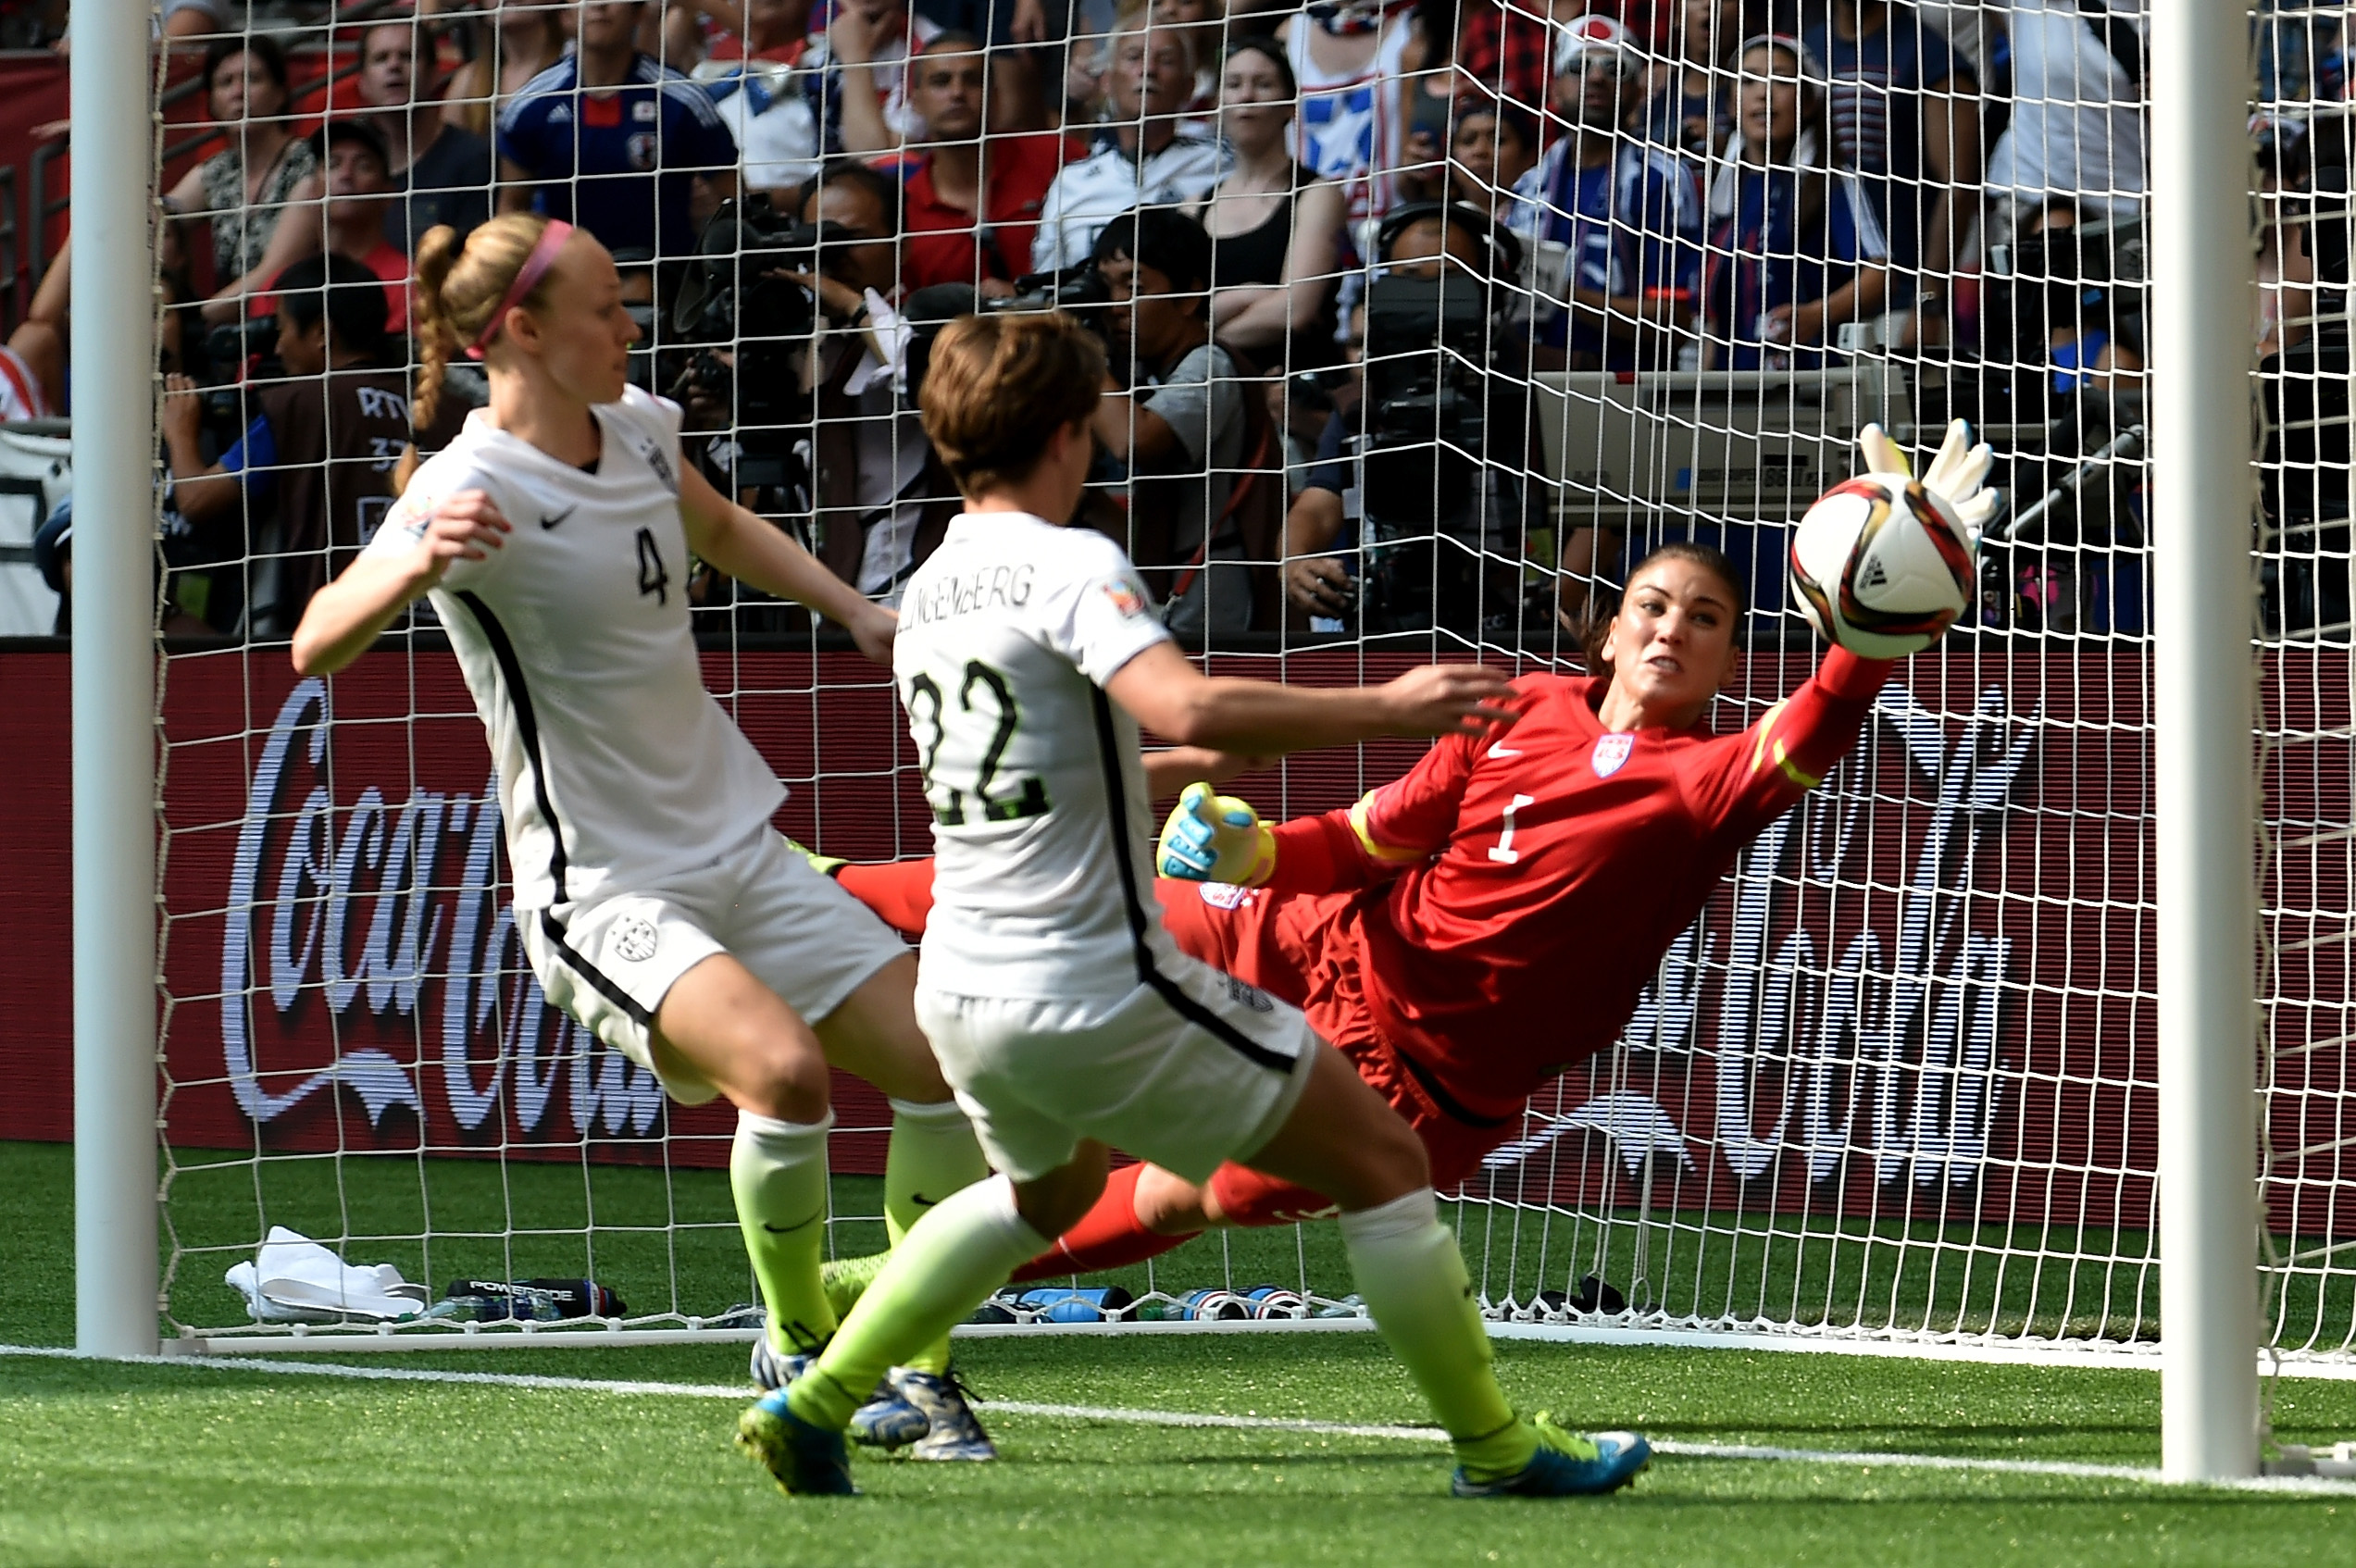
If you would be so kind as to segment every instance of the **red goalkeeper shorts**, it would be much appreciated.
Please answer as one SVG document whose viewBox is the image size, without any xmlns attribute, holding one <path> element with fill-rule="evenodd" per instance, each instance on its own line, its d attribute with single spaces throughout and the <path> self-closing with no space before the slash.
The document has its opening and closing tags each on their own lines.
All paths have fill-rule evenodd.
<svg viewBox="0 0 2356 1568">
<path fill-rule="evenodd" d="M 1447 1089 L 1377 1035 L 1361 988 L 1358 893 L 1299 894 L 1165 879 L 1156 882 L 1167 928 L 1182 951 L 1303 1010 L 1312 1025 L 1409 1124 L 1427 1148 L 1435 1188 L 1447 1191 L 1469 1178 L 1483 1157 L 1515 1131 L 1519 1118 L 1484 1118 L 1451 1103 Z M 1265 1226 L 1331 1215 L 1336 1210 L 1329 1198 L 1229 1163 L 1218 1170 L 1208 1185 L 1221 1210 L 1235 1225 Z"/>
</svg>

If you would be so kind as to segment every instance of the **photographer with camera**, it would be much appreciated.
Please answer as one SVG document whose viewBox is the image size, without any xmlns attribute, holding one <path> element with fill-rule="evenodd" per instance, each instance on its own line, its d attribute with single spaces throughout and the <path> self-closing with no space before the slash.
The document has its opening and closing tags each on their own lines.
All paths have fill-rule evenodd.
<svg viewBox="0 0 2356 1568">
<path fill-rule="evenodd" d="M 891 604 L 919 558 L 919 532 L 933 539 L 954 508 L 954 491 L 933 460 L 915 408 L 901 388 L 911 330 L 893 302 L 902 268 L 898 180 L 854 159 L 831 162 L 782 213 L 762 193 L 722 208 L 705 232 L 703 258 L 673 310 L 680 334 L 702 344 L 667 388 L 698 429 L 725 427 L 731 410 L 734 434 L 712 443 L 703 461 L 722 488 L 766 515 L 805 514 L 807 547 L 837 576 L 879 602 Z"/>
<path fill-rule="evenodd" d="M 331 254 L 299 260 L 275 280 L 278 378 L 261 382 L 249 401 L 256 413 L 239 439 L 214 462 L 203 457 L 204 395 L 186 375 L 168 376 L 161 422 L 173 476 L 171 501 L 212 558 L 233 565 L 231 571 L 216 571 L 204 618 L 219 630 L 243 623 L 250 641 L 277 641 L 288 637 L 316 591 L 368 541 L 396 495 L 393 470 L 412 436 L 405 372 L 386 366 L 387 314 L 384 283 L 371 269 L 346 256 Z M 454 398 L 433 431 L 419 433 L 419 444 L 430 451 L 446 442 L 466 409 Z"/>
<path fill-rule="evenodd" d="M 1125 351 L 1132 367 L 1129 392 L 1108 391 L 1093 414 L 1093 428 L 1105 449 L 1129 469 L 1131 557 L 1165 603 L 1166 625 L 1182 635 L 1232 633 L 1254 625 L 1256 563 L 1274 560 L 1282 504 L 1281 475 L 1269 471 L 1278 449 L 1257 368 L 1238 351 L 1212 339 L 1208 310 L 1213 262 L 1212 240 L 1197 222 L 1167 208 L 1149 208 L 1114 218 L 1097 239 L 1093 261 L 1112 301 L 1106 322 L 1117 360 Z"/>
<path fill-rule="evenodd" d="M 1285 522 L 1282 577 L 1288 604 L 1317 629 L 1382 634 L 1445 629 L 1466 635 L 1520 618 L 1520 568 L 1507 544 L 1525 534 L 1525 512 L 1539 501 L 1523 479 L 1529 461 L 1526 394 L 1530 344 L 1507 327 L 1494 284 L 1517 276 L 1522 259 L 1518 239 L 1479 208 L 1465 204 L 1426 203 L 1395 208 L 1377 232 L 1377 266 L 1352 335 L 1363 343 L 1363 392 L 1328 420 L 1314 466 Z"/>
</svg>

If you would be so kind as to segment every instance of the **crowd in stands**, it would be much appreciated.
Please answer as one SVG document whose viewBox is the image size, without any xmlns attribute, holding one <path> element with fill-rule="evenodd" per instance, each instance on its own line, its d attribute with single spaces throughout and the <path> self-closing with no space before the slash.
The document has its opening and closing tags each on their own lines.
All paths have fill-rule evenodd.
<svg viewBox="0 0 2356 1568">
<path fill-rule="evenodd" d="M 1087 313 L 1115 350 L 1097 479 L 1081 520 L 1123 537 L 1185 634 L 1543 622 L 1575 612 L 1620 541 L 1555 529 L 1525 385 L 1532 372 L 1813 371 L 1876 352 L 1931 367 L 1953 411 L 2003 425 L 2081 425 L 2049 449 L 2067 461 L 2128 426 L 2143 367 L 2137 235 L 2145 190 L 2145 0 L 641 0 L 491 6 L 456 0 L 231 18 L 221 0 L 174 0 L 162 18 L 168 47 L 190 54 L 216 138 L 163 191 L 168 630 L 222 637 L 280 637 L 306 592 L 363 541 L 392 492 L 414 254 L 426 232 L 524 208 L 571 218 L 611 248 L 630 285 L 643 383 L 680 402 L 699 460 L 867 593 L 890 601 L 954 507 L 912 410 L 929 330 L 962 311 L 1060 305 Z M 2337 8 L 2283 3 L 2259 17 L 2262 353 L 2315 355 L 2317 169 L 2346 170 L 2344 31 Z M 1475 340 L 1477 417 L 1429 428 L 1422 467 L 1399 465 L 1398 379 L 1377 394 L 1361 360 L 1396 351 L 1412 304 L 1439 358 Z M 55 268 L 1 366 L 24 414 L 62 404 L 65 267 Z M 706 574 L 696 593 L 754 630 L 796 623 Z M 1406 492 L 1436 541 L 1376 570 Z M 2300 514 L 2345 525 L 2345 482 Z M 443 405 L 462 415 L 472 395 L 460 366 Z M 1452 324 L 1460 299 L 1477 300 L 1470 339 Z"/>
</svg>

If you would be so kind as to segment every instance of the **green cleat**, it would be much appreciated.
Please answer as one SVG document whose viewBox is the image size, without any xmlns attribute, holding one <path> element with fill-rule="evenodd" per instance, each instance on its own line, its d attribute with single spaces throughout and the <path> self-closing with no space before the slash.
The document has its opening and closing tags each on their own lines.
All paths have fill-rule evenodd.
<svg viewBox="0 0 2356 1568">
<path fill-rule="evenodd" d="M 793 1496 L 859 1496 L 849 1471 L 846 1444 L 842 1434 L 809 1425 L 792 1412 L 781 1388 L 764 1396 L 740 1417 L 735 1443 L 768 1469 L 781 1491 Z"/>
<path fill-rule="evenodd" d="M 1568 1431 L 1542 1412 L 1530 1420 L 1540 1444 L 1529 1462 L 1519 1470 L 1502 1475 L 1480 1476 L 1460 1464 L 1452 1480 L 1452 1495 L 1461 1498 L 1600 1496 L 1622 1488 L 1650 1465 L 1652 1450 L 1639 1434 L 1612 1431 L 1589 1436 Z"/>
</svg>

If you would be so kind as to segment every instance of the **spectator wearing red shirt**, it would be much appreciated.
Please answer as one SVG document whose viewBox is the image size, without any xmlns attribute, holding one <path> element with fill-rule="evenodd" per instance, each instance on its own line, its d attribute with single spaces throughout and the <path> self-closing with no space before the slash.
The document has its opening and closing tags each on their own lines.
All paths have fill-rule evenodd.
<svg viewBox="0 0 2356 1568">
<path fill-rule="evenodd" d="M 398 338 L 408 330 L 411 268 L 408 255 L 385 238 L 386 216 L 397 197 L 385 143 L 373 126 L 356 118 L 329 121 L 308 140 L 321 174 L 302 187 L 303 205 L 290 205 L 266 252 L 264 265 L 272 280 L 294 262 L 322 250 L 360 263 L 384 281 L 388 332 Z M 207 321 L 234 319 L 241 305 L 247 317 L 263 318 L 277 310 L 274 294 L 259 293 L 207 302 L 203 312 Z"/>
<path fill-rule="evenodd" d="M 1677 7 L 1652 0 L 1511 0 L 1510 5 L 1491 0 L 1475 6 L 1465 20 L 1456 54 L 1457 68 L 1481 88 L 1540 115 L 1547 109 L 1556 31 L 1588 13 L 1609 16 L 1625 25 L 1640 46 L 1650 51 L 1662 42 L 1665 22 L 1676 15 Z"/>
<path fill-rule="evenodd" d="M 924 123 L 923 152 L 904 160 L 905 245 L 902 282 L 907 291 L 942 283 L 970 284 L 987 298 L 1011 294 L 1014 280 L 1029 271 L 1033 238 L 1044 197 L 1059 170 L 1079 154 L 1076 144 L 1059 132 L 983 136 L 985 56 L 980 40 L 968 33 L 944 32 L 926 44 L 910 69 L 909 104 Z"/>
</svg>

